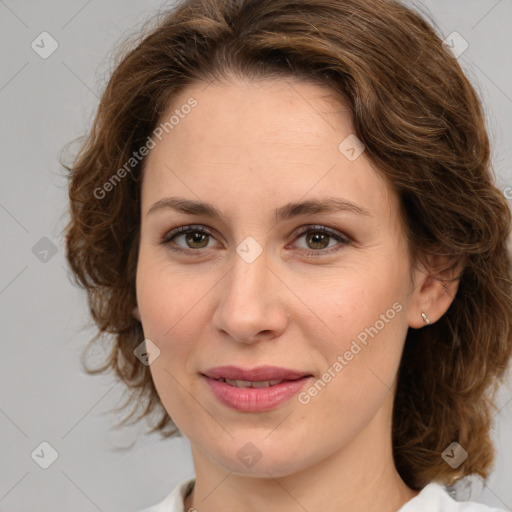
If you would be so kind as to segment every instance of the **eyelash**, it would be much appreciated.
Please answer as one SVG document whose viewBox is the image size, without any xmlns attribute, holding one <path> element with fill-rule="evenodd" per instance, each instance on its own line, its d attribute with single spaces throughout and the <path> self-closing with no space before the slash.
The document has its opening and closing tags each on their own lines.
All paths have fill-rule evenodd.
<svg viewBox="0 0 512 512">
<path fill-rule="evenodd" d="M 310 225 L 300 228 L 295 234 L 295 240 L 310 232 L 315 233 L 321 233 L 327 235 L 332 238 L 341 243 L 341 246 L 334 249 L 304 250 L 303 255 L 307 257 L 320 257 L 329 255 L 340 250 L 345 246 L 350 244 L 353 240 L 346 235 L 343 235 L 324 226 L 318 225 Z M 171 250 L 178 253 L 190 255 L 191 253 L 200 251 L 200 249 L 185 249 L 171 245 L 171 241 L 179 236 L 190 233 L 200 233 L 204 235 L 213 236 L 211 232 L 200 225 L 188 225 L 178 227 L 171 230 L 160 239 L 160 244 L 166 246 Z"/>
</svg>

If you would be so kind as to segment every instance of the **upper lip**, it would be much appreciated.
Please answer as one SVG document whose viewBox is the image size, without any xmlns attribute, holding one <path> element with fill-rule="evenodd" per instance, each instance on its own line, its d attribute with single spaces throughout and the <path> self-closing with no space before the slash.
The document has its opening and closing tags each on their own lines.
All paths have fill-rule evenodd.
<svg viewBox="0 0 512 512">
<path fill-rule="evenodd" d="M 306 376 L 310 376 L 310 373 L 273 366 L 260 366 L 249 369 L 244 369 L 234 366 L 220 366 L 205 370 L 202 374 L 213 379 L 222 379 L 239 380 L 256 381 L 279 380 L 296 380 Z"/>
</svg>

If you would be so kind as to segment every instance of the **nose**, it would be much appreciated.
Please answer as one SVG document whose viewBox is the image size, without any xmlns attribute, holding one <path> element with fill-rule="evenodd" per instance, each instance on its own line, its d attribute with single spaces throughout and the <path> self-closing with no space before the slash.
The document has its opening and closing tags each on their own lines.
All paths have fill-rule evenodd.
<svg viewBox="0 0 512 512">
<path fill-rule="evenodd" d="M 263 252 L 258 258 L 250 263 L 246 262 L 238 254 L 234 254 L 232 266 L 222 283 L 220 290 L 220 299 L 213 316 L 213 327 L 229 338 L 237 342 L 248 344 L 254 343 L 260 340 L 270 340 L 280 336 L 286 328 L 289 316 L 285 301 L 285 288 L 268 264 L 267 251 Z"/>
</svg>

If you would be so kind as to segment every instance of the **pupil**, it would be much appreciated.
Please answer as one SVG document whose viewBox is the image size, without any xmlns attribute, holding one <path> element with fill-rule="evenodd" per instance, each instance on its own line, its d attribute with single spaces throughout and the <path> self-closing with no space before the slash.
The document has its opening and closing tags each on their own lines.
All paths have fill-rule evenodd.
<svg viewBox="0 0 512 512">
<path fill-rule="evenodd" d="M 329 244 L 323 244 L 321 243 L 326 241 L 328 237 L 328 235 L 320 233 L 311 234 L 308 241 L 314 245 L 316 245 L 320 244 L 320 247 L 314 247 L 317 248 L 324 248 Z"/>
<path fill-rule="evenodd" d="M 193 244 L 197 243 L 200 244 L 206 240 L 207 235 L 197 232 L 193 233 L 189 233 L 189 234 L 187 238 L 187 243 L 191 243 Z M 200 246 L 203 247 L 207 244 L 202 243 L 204 244 Z"/>
</svg>

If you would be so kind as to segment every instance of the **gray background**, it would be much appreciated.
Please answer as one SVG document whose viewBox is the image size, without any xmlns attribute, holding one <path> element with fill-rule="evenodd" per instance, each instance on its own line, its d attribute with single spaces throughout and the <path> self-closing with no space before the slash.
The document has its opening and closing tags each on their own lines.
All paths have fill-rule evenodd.
<svg viewBox="0 0 512 512">
<path fill-rule="evenodd" d="M 92 119 L 99 96 L 112 65 L 112 53 L 117 43 L 166 5 L 155 0 L 5 1 L 0 1 L 0 36 L 3 49 L 0 80 L 2 183 L 0 198 L 0 217 L 2 240 L 0 295 L 2 335 L 0 428 L 2 432 L 1 449 L 0 511 L 133 511 L 161 500 L 180 481 L 193 475 L 189 444 L 184 438 L 162 441 L 156 436 L 143 436 L 144 425 L 112 431 L 116 417 L 106 413 L 121 402 L 123 388 L 108 377 L 89 377 L 82 372 L 79 355 L 94 331 L 88 326 L 85 296 L 71 285 L 66 267 L 61 233 L 66 221 L 66 181 L 58 160 L 65 144 L 84 133 Z M 456 30 L 470 45 L 458 59 L 485 102 L 499 186 L 512 198 L 512 69 L 510 53 L 512 46 L 512 0 L 431 0 L 420 4 L 430 12 L 443 38 Z M 494 433 L 497 445 L 497 463 L 486 488 L 476 481 L 470 498 L 512 511 L 512 487 L 509 480 L 512 469 L 512 392 L 510 383 L 501 389 Z M 58 459 L 47 469 L 40 468 L 30 455 L 45 440 L 58 452 Z M 45 30 L 58 42 L 58 49 L 45 60 L 31 48 L 31 43 Z M 458 487 L 459 496 L 468 496 L 467 487 Z M 137 442 L 130 451 L 118 450 Z"/>
</svg>

